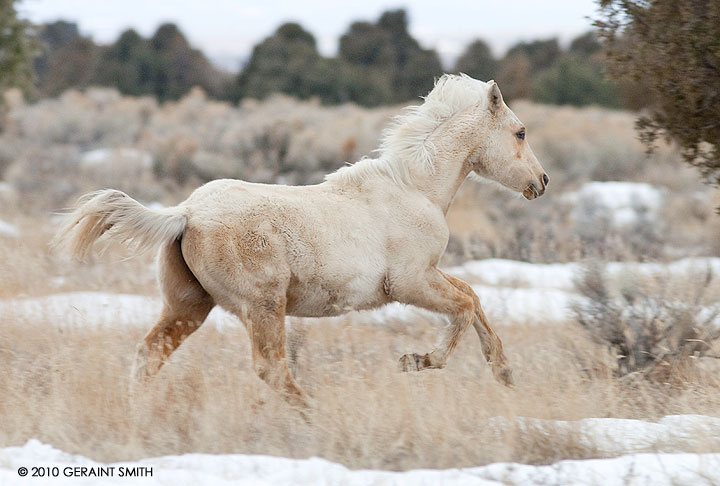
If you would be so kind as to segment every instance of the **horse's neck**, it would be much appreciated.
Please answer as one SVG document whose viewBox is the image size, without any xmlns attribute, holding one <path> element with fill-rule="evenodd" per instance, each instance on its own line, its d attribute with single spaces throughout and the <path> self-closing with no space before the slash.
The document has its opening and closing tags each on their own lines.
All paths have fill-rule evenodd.
<svg viewBox="0 0 720 486">
<path fill-rule="evenodd" d="M 466 161 L 472 154 L 469 146 L 461 136 L 453 135 L 451 130 L 435 131 L 429 142 L 434 146 L 431 170 L 423 164 L 413 163 L 413 161 L 394 158 L 392 153 L 378 159 L 365 159 L 357 162 L 353 165 L 342 168 L 325 178 L 330 184 L 341 187 L 353 187 L 367 190 L 380 187 L 384 189 L 397 184 L 402 184 L 423 194 L 428 200 L 439 208 L 446 214 L 457 191 L 470 170 Z M 386 183 L 377 185 L 381 180 Z M 391 181 L 390 185 L 384 184 Z"/>
<path fill-rule="evenodd" d="M 471 155 L 471 149 L 464 150 L 460 149 L 465 144 L 458 144 L 452 137 L 440 136 L 433 140 L 436 149 L 433 159 L 433 171 L 430 173 L 426 171 L 414 171 L 412 179 L 415 188 L 425 195 L 431 202 L 440 208 L 446 214 L 452 201 L 460 186 L 470 171 L 470 166 L 465 162 Z"/>
</svg>

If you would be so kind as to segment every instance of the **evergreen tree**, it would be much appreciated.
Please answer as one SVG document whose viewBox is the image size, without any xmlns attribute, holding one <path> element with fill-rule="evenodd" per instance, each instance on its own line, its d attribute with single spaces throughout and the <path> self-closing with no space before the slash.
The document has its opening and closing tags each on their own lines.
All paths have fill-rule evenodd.
<svg viewBox="0 0 720 486">
<path fill-rule="evenodd" d="M 186 93 L 194 86 L 200 86 L 212 95 L 217 96 L 224 80 L 222 76 L 211 64 L 199 50 L 192 48 L 185 37 L 175 24 L 167 23 L 159 27 L 149 41 L 152 67 L 150 69 L 152 76 L 153 92 L 159 100 L 177 99 Z M 137 65 L 138 72 L 145 66 Z"/>
<path fill-rule="evenodd" d="M 77 24 L 70 22 L 61 20 L 46 24 L 38 27 L 38 38 L 40 50 L 39 55 L 34 58 L 33 65 L 37 85 L 41 86 L 45 83 L 47 70 L 51 57 L 74 40 L 80 36 Z"/>
<path fill-rule="evenodd" d="M 47 96 L 56 96 L 71 88 L 84 88 L 92 84 L 98 57 L 99 49 L 91 39 L 78 36 L 56 50 L 48 59 L 42 82 L 39 86 L 41 94 Z"/>
<path fill-rule="evenodd" d="M 510 59 L 520 54 L 525 55 L 530 64 L 530 73 L 534 74 L 551 67 L 557 61 L 561 54 L 561 50 L 557 38 L 543 40 L 538 40 L 530 42 L 521 42 L 511 47 L 506 54 L 506 59 Z"/>
<path fill-rule="evenodd" d="M 367 104 L 404 102 L 418 97 L 432 88 L 434 78 L 442 74 L 442 68 L 437 53 L 433 50 L 423 49 L 407 30 L 407 17 L 404 9 L 384 12 L 375 24 L 364 22 L 356 22 L 351 25 L 349 31 L 340 38 L 339 58 L 354 67 L 359 74 L 372 82 L 366 84 L 365 89 L 361 90 L 362 96 L 357 102 Z"/>
<path fill-rule="evenodd" d="M 658 136 L 665 135 L 675 140 L 682 147 L 686 161 L 698 167 L 710 182 L 720 185 L 720 2 L 713 0 L 599 0 L 601 19 L 596 22 L 605 45 L 608 58 L 609 75 L 618 80 L 643 80 L 649 88 L 648 97 L 652 100 L 651 113 L 639 119 L 638 124 L 642 138 L 651 146 Z"/>
<path fill-rule="evenodd" d="M 583 106 L 592 104 L 610 107 L 619 107 L 621 103 L 621 97 L 617 87 L 605 80 L 602 61 L 603 60 L 602 47 L 595 32 L 591 31 L 577 37 L 571 41 L 568 51 L 560 54 L 550 67 L 533 76 L 532 91 L 532 99 L 539 102 L 551 104 Z"/>
<path fill-rule="evenodd" d="M 481 39 L 477 39 L 467 46 L 465 50 L 458 59 L 455 66 L 455 72 L 462 72 L 478 80 L 488 81 L 496 77 L 498 65 L 487 43 Z"/>
<path fill-rule="evenodd" d="M 589 31 L 572 40 L 569 47 L 569 52 L 577 55 L 589 57 L 597 57 L 597 55 L 601 53 L 602 47 L 597 34 L 595 31 Z"/>
<path fill-rule="evenodd" d="M 226 75 L 215 68 L 199 50 L 193 48 L 176 25 L 168 23 L 160 26 L 150 39 L 145 39 L 132 29 L 125 30 L 114 43 L 108 46 L 98 49 L 90 82 L 98 85 L 115 87 L 124 94 L 137 95 L 152 95 L 161 101 L 178 99 L 195 86 L 200 86 L 213 97 L 224 97 L 226 88 Z"/>
<path fill-rule="evenodd" d="M 279 27 L 274 34 L 254 47 L 251 58 L 237 79 L 237 98 L 249 97 L 262 99 L 274 92 L 282 92 L 301 98 L 325 94 L 324 98 L 332 98 L 332 94 L 324 91 L 332 91 L 332 87 L 323 86 L 317 72 L 323 69 L 327 74 L 328 65 L 321 62 L 321 58 L 317 50 L 315 38 L 297 23 L 286 23 Z"/>
<path fill-rule="evenodd" d="M 550 104 L 582 106 L 592 104 L 611 107 L 619 107 L 619 101 L 616 89 L 604 80 L 601 65 L 586 57 L 571 53 L 563 54 L 549 69 L 540 72 L 533 80 L 532 89 L 532 100 L 543 103 Z"/>
<path fill-rule="evenodd" d="M 531 63 L 527 55 L 524 52 L 520 51 L 512 54 L 508 54 L 499 62 L 497 71 L 496 80 L 502 91 L 503 97 L 506 101 L 516 99 L 528 99 L 531 95 Z"/>
<path fill-rule="evenodd" d="M 8 88 L 13 87 L 18 87 L 29 90 L 33 76 L 31 59 L 35 51 L 35 46 L 29 24 L 18 18 L 14 0 L 0 0 L 0 94 Z M 0 103 L 2 103 L 2 97 L 0 97 Z"/>
<path fill-rule="evenodd" d="M 104 50 L 100 57 L 94 80 L 98 84 L 106 86 L 114 86 L 123 93 L 131 95 L 144 95 L 155 93 L 155 64 L 149 42 L 132 29 L 128 29 L 122 33 L 116 42 Z"/>
</svg>

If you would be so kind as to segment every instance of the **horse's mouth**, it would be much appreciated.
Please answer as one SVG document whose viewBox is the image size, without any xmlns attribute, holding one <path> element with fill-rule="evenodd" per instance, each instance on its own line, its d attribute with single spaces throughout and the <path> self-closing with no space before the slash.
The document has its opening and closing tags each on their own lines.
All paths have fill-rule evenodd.
<svg viewBox="0 0 720 486">
<path fill-rule="evenodd" d="M 532 200 L 537 198 L 541 195 L 542 195 L 538 190 L 534 184 L 530 184 L 527 188 L 524 189 L 522 193 L 524 197 L 528 200 Z"/>
</svg>

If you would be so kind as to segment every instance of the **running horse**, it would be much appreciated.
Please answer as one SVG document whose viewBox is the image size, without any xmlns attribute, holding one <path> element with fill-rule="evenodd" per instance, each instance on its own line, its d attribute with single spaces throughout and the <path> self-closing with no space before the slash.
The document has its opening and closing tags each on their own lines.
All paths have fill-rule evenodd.
<svg viewBox="0 0 720 486">
<path fill-rule="evenodd" d="M 85 195 L 68 215 L 53 242 L 80 260 L 87 258 L 96 240 L 125 242 L 138 252 L 159 248 L 158 271 L 164 306 L 159 320 L 138 346 L 132 380 L 143 381 L 156 374 L 175 349 L 201 325 L 216 304 L 236 315 L 246 327 L 251 343 L 253 364 L 257 375 L 291 404 L 301 408 L 308 406 L 308 396 L 297 384 L 287 367 L 285 316 L 312 317 L 336 316 L 352 310 L 373 309 L 395 301 L 443 314 L 450 322 L 441 344 L 430 353 L 402 355 L 399 366 L 405 371 L 443 368 L 465 330 L 472 325 L 479 336 L 484 355 L 497 381 L 510 386 L 513 378 L 501 342 L 489 324 L 476 294 L 468 284 L 436 268 L 450 238 L 445 214 L 465 177 L 495 182 L 531 200 L 543 195 L 549 180 L 526 140 L 526 128 L 505 104 L 497 83 L 474 80 L 466 75 L 443 75 L 421 104 L 409 107 L 384 131 L 377 158 L 365 158 L 326 176 L 323 183 L 307 186 L 267 185 L 227 179 L 212 181 L 195 190 L 183 203 L 171 208 L 147 208 L 121 191 L 108 189 Z"/>
</svg>

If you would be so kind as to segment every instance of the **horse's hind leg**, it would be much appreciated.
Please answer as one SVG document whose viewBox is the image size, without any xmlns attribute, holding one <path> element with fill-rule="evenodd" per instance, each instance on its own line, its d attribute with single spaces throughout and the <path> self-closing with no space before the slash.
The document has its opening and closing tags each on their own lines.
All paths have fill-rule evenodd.
<svg viewBox="0 0 720 486">
<path fill-rule="evenodd" d="M 286 300 L 284 296 L 265 295 L 260 302 L 252 302 L 240 316 L 246 326 L 251 342 L 253 363 L 256 374 L 273 389 L 281 394 L 286 401 L 292 405 L 303 409 L 308 407 L 308 398 L 306 394 L 294 380 L 287 365 L 286 350 L 286 338 L 284 317 Z"/>
<path fill-rule="evenodd" d="M 199 328 L 214 305 L 213 300 L 203 288 L 189 269 L 182 256 L 180 242 L 176 241 L 161 250 L 158 260 L 159 281 L 163 293 L 164 305 L 160 319 L 138 346 L 132 374 L 133 381 L 155 375 L 174 350 L 178 348 L 185 338 Z"/>
</svg>

